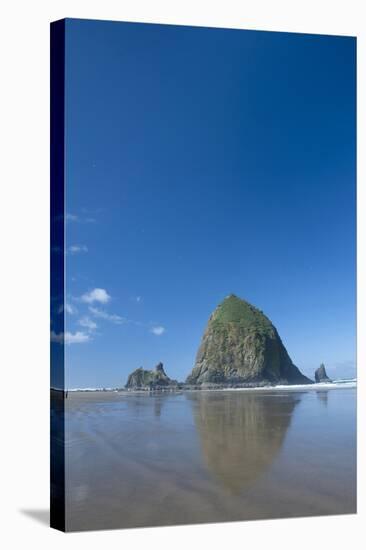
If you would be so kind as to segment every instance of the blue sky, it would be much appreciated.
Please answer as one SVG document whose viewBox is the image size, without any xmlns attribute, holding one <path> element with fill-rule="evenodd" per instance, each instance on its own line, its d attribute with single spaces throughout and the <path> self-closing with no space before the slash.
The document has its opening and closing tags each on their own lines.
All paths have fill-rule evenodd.
<svg viewBox="0 0 366 550">
<path fill-rule="evenodd" d="M 170 376 L 182 380 L 190 373 L 208 316 L 225 296 L 232 292 L 261 308 L 275 324 L 295 364 L 308 375 L 323 361 L 332 376 L 348 376 L 354 374 L 355 354 L 355 43 L 353 38 L 91 21 L 66 20 L 66 245 L 67 249 L 66 382 L 68 387 L 123 386 L 129 372 L 138 367 L 151 368 L 161 360 Z"/>
</svg>

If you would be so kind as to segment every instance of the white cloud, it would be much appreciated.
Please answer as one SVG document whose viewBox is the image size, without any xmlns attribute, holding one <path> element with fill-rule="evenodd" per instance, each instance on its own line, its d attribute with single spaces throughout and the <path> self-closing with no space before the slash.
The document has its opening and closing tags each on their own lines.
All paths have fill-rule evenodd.
<svg viewBox="0 0 366 550">
<path fill-rule="evenodd" d="M 90 305 L 89 310 L 95 317 L 99 318 L 118 324 L 126 323 L 128 320 L 125 318 L 115 314 L 110 314 L 105 311 L 92 306 L 91 307 Z"/>
<path fill-rule="evenodd" d="M 72 304 L 66 303 L 65 306 L 65 310 L 67 314 L 73 315 L 77 313 L 77 309 Z"/>
<path fill-rule="evenodd" d="M 139 303 L 141 302 L 142 298 L 141 296 L 136 296 L 136 302 Z"/>
<path fill-rule="evenodd" d="M 90 335 L 82 331 L 78 331 L 74 333 L 69 332 L 63 333 L 56 333 L 53 331 L 51 331 L 51 341 L 62 344 L 64 343 L 68 345 L 78 343 L 84 343 L 90 341 Z"/>
<path fill-rule="evenodd" d="M 97 328 L 97 324 L 91 319 L 87 316 L 84 316 L 78 320 L 78 324 L 83 327 L 91 331 L 95 330 Z"/>
<path fill-rule="evenodd" d="M 77 313 L 77 309 L 71 304 L 67 303 L 65 303 L 65 307 L 62 303 L 58 309 L 58 313 L 60 314 L 64 311 L 70 315 L 73 315 Z"/>
<path fill-rule="evenodd" d="M 93 304 L 91 303 L 98 302 L 104 304 L 108 303 L 112 297 L 107 293 L 106 289 L 96 288 L 89 292 L 84 294 L 81 296 L 81 300 L 86 303 Z"/>
<path fill-rule="evenodd" d="M 60 247 L 56 246 L 51 248 L 52 253 L 68 255 L 68 254 L 73 255 L 84 253 L 88 252 L 88 247 L 85 245 L 70 245 L 67 249 L 63 249 Z"/>
<path fill-rule="evenodd" d="M 165 328 L 162 326 L 155 326 L 150 329 L 150 332 L 157 336 L 161 336 L 165 331 Z"/>
<path fill-rule="evenodd" d="M 70 221 L 68 222 L 73 221 L 75 222 L 79 220 L 79 217 L 70 213 L 66 213 L 65 217 L 65 221 Z"/>
<path fill-rule="evenodd" d="M 65 221 L 68 222 L 88 223 L 94 223 L 96 222 L 95 218 L 89 217 L 82 217 L 74 214 L 68 213 L 66 213 L 65 217 Z"/>
<path fill-rule="evenodd" d="M 65 343 L 68 344 L 79 343 L 83 343 L 89 341 L 90 341 L 90 335 L 82 331 L 77 331 L 74 333 L 66 332 L 65 335 Z"/>
<path fill-rule="evenodd" d="M 50 335 L 51 342 L 62 343 L 64 342 L 64 333 L 57 333 L 57 334 L 53 331 L 51 331 L 51 337 Z"/>
<path fill-rule="evenodd" d="M 72 245 L 68 247 L 68 252 L 73 255 L 81 253 L 85 253 L 89 251 L 88 250 L 87 246 L 83 245 Z"/>
</svg>

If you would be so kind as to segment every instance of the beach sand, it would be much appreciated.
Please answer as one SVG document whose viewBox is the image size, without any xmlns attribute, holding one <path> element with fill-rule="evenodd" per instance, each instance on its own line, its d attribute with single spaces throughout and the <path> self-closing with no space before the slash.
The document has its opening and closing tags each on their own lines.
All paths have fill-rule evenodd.
<svg viewBox="0 0 366 550">
<path fill-rule="evenodd" d="M 286 390 L 199 392 L 163 394 L 100 392 L 69 392 L 66 401 L 66 529 L 70 531 L 167 525 L 356 513 L 356 388 L 332 389 L 321 387 L 316 390 Z"/>
</svg>

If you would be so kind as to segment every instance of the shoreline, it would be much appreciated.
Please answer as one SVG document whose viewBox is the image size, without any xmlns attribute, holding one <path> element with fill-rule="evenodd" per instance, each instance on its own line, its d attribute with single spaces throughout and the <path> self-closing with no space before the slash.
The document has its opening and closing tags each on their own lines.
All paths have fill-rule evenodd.
<svg viewBox="0 0 366 550">
<path fill-rule="evenodd" d="M 247 391 L 245 392 L 270 391 L 324 391 L 340 389 L 352 389 L 357 388 L 357 379 L 351 379 L 349 380 L 336 380 L 330 383 L 317 383 L 300 385 L 277 385 L 237 387 L 189 387 L 179 386 L 168 388 L 159 387 L 154 389 L 146 388 L 127 389 L 123 388 L 73 388 L 66 390 L 51 388 L 51 391 L 64 392 L 65 394 L 69 393 L 107 393 L 130 394 L 155 394 L 203 392 L 221 392 L 225 391 L 234 392 Z"/>
</svg>

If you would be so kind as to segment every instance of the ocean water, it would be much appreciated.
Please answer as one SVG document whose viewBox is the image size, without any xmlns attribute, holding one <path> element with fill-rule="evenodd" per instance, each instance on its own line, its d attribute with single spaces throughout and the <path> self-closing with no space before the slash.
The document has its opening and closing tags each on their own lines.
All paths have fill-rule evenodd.
<svg viewBox="0 0 366 550">
<path fill-rule="evenodd" d="M 356 384 L 341 382 L 335 385 L 319 385 L 310 387 L 233 391 L 210 391 L 160 394 L 100 392 L 69 392 L 66 402 L 66 530 L 122 528 L 227 521 L 356 513 Z"/>
</svg>

